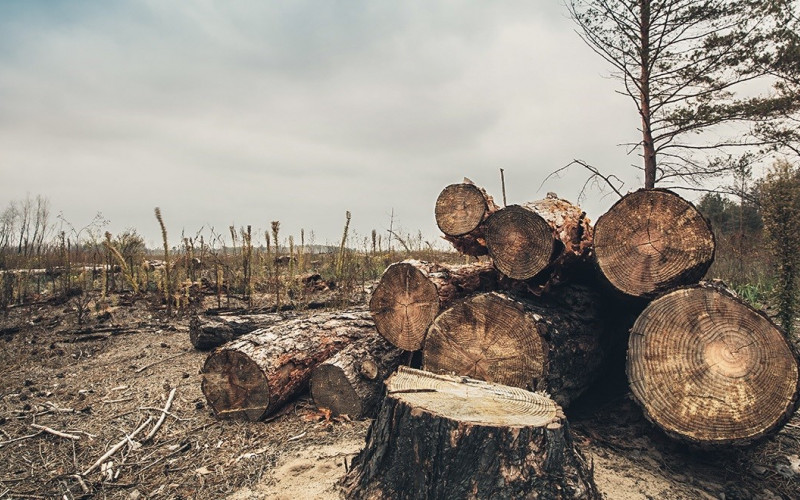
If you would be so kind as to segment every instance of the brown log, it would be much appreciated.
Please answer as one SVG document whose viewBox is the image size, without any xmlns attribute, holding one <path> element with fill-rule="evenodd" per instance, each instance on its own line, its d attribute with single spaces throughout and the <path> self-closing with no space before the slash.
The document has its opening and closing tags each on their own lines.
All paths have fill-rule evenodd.
<svg viewBox="0 0 800 500">
<path fill-rule="evenodd" d="M 476 295 L 457 303 L 438 316 L 429 329 L 423 350 L 423 368 L 431 372 L 460 375 L 536 391 L 546 391 L 561 406 L 566 407 L 580 395 L 595 379 L 603 362 L 602 338 L 605 334 L 596 305 L 598 301 L 588 287 L 576 285 L 565 285 L 543 297 L 523 297 L 493 292 Z"/>
<path fill-rule="evenodd" d="M 628 194 L 611 207 L 609 211 L 598 219 L 594 232 L 594 248 L 598 268 L 607 281 L 614 287 L 626 295 L 650 299 L 675 287 L 697 283 L 704 275 L 713 262 L 715 250 L 715 239 L 709 223 L 693 205 L 673 192 L 661 189 L 651 190 L 641 190 Z"/>
<path fill-rule="evenodd" d="M 437 225 L 444 234 L 446 240 L 450 241 L 459 252 L 466 255 L 475 256 L 486 255 L 487 252 L 482 224 L 490 215 L 499 209 L 489 194 L 482 188 L 475 186 L 470 180 L 465 178 L 463 183 L 449 185 L 441 192 L 436 201 L 435 214 Z"/>
<path fill-rule="evenodd" d="M 341 482 L 346 498 L 361 499 L 397 498 L 420 499 L 479 499 L 490 498 L 593 499 L 600 497 L 593 480 L 591 468 L 572 442 L 567 422 L 561 409 L 548 397 L 519 389 L 458 377 L 439 376 L 402 366 L 387 382 L 387 394 L 378 416 L 368 431 L 366 446 L 354 460 L 351 469 Z"/>
<path fill-rule="evenodd" d="M 519 205 L 512 205 L 498 211 L 488 218 L 484 224 L 486 246 L 489 254 L 498 270 L 510 278 L 524 280 L 532 278 L 555 265 L 561 267 L 590 258 L 592 245 L 592 234 L 591 227 L 584 211 L 567 201 L 558 198 L 553 194 L 548 194 L 548 198 Z"/>
<path fill-rule="evenodd" d="M 673 437 L 703 446 L 746 444 L 774 432 L 789 419 L 796 408 L 800 383 L 797 355 L 781 330 L 766 317 L 743 302 L 718 288 L 695 286 L 675 290 L 651 302 L 633 325 L 629 342 L 627 372 L 632 393 L 648 419 Z"/>
<path fill-rule="evenodd" d="M 384 382 L 397 368 L 406 356 L 404 351 L 393 346 L 380 335 L 368 335 L 350 345 L 326 361 L 314 368 L 310 381 L 311 393 L 315 403 L 320 408 L 328 408 L 333 416 L 346 415 L 354 419 L 370 418 L 375 416 L 381 399 Z"/>
<path fill-rule="evenodd" d="M 493 290 L 497 287 L 498 274 L 490 263 L 482 262 L 460 266 L 452 266 L 409 260 L 393 264 L 387 268 L 373 292 L 369 307 L 379 333 L 395 346 L 408 351 L 420 350 L 428 328 L 442 308 L 449 306 L 453 301 L 479 291 Z"/>
<path fill-rule="evenodd" d="M 228 316 L 195 316 L 190 320 L 189 337 L 192 344 L 197 350 L 210 350 L 258 329 L 268 327 L 292 317 L 291 313 L 268 313 L 266 314 L 259 314 Z"/>
<path fill-rule="evenodd" d="M 219 348 L 209 355 L 202 369 L 202 390 L 209 404 L 218 417 L 240 417 L 252 421 L 260 420 L 281 406 L 299 392 L 306 388 L 313 369 L 351 343 L 365 336 L 376 334 L 373 322 L 366 311 L 323 313 L 279 323 L 267 328 L 257 330 Z"/>
</svg>

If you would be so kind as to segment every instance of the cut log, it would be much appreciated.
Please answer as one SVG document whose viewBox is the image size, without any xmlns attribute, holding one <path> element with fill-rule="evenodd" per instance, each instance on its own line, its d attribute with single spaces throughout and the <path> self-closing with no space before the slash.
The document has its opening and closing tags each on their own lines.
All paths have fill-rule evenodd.
<svg viewBox="0 0 800 500">
<path fill-rule="evenodd" d="M 765 316 L 736 298 L 716 288 L 696 286 L 673 291 L 651 302 L 634 324 L 630 336 L 627 369 L 630 386 L 635 399 L 643 409 L 647 418 L 671 436 L 700 445 L 746 444 L 773 432 L 789 418 L 796 408 L 800 381 L 796 354 L 779 329 Z"/>
<path fill-rule="evenodd" d="M 578 207 L 551 194 L 548 198 L 520 205 L 512 205 L 498 211 L 488 218 L 485 224 L 486 244 L 489 254 L 498 270 L 510 278 L 522 280 L 533 278 L 556 262 L 560 268 L 586 259 L 591 255 L 592 241 L 592 233 L 590 224 L 583 211 Z"/>
<path fill-rule="evenodd" d="M 613 205 L 609 211 L 598 219 L 594 233 L 594 247 L 597 265 L 601 273 L 612 286 L 627 295 L 649 299 L 678 286 L 695 284 L 702 278 L 713 262 L 715 250 L 714 235 L 708 222 L 692 204 L 671 191 L 659 190 L 640 190 L 627 195 Z"/>
<path fill-rule="evenodd" d="M 574 446 L 563 411 L 548 397 L 519 389 L 463 378 L 441 376 L 402 367 L 387 382 L 387 394 L 378 416 L 369 429 L 365 448 L 354 460 L 350 471 L 341 482 L 347 498 L 360 499 L 394 498 L 425 499 L 451 498 L 468 499 L 499 498 L 600 499 L 588 463 Z"/>
<path fill-rule="evenodd" d="M 366 311 L 345 311 L 333 313 L 320 313 L 312 316 L 279 323 L 267 328 L 257 330 L 219 348 L 209 355 L 202 369 L 202 390 L 210 406 L 218 417 L 238 417 L 253 421 L 261 420 L 307 387 L 313 368 L 325 361 L 351 343 L 365 336 L 376 334 L 373 322 Z"/>
<path fill-rule="evenodd" d="M 189 335 L 192 345 L 199 350 L 210 350 L 258 329 L 271 326 L 278 322 L 287 320 L 294 316 L 290 313 L 269 313 L 267 314 L 260 314 L 229 316 L 194 316 L 190 321 Z"/>
<path fill-rule="evenodd" d="M 603 360 L 602 338 L 604 331 L 592 292 L 588 287 L 572 285 L 559 287 L 546 297 L 523 297 L 493 292 L 475 295 L 450 307 L 437 317 L 429 329 L 423 350 L 423 368 L 434 373 L 455 374 L 535 391 L 547 391 L 560 406 L 566 407 L 583 392 L 595 379 Z"/>
<path fill-rule="evenodd" d="M 435 214 L 437 225 L 444 234 L 446 239 L 452 243 L 456 250 L 465 255 L 478 256 L 487 254 L 482 225 L 487 217 L 499 209 L 491 197 L 485 190 L 474 185 L 470 180 L 465 178 L 463 183 L 450 185 L 441 192 L 436 201 Z"/>
<path fill-rule="evenodd" d="M 456 300 L 475 292 L 493 290 L 497 287 L 498 274 L 489 263 L 478 263 L 460 266 L 451 266 L 429 263 L 413 260 L 409 260 L 393 264 L 387 268 L 373 292 L 369 307 L 379 333 L 395 346 L 408 351 L 415 351 L 421 348 L 427 329 L 442 307 L 446 307 Z"/>
<path fill-rule="evenodd" d="M 346 415 L 354 419 L 370 418 L 375 416 L 381 399 L 384 382 L 398 367 L 406 356 L 404 351 L 393 346 L 379 335 L 368 335 L 347 347 L 314 369 L 311 378 L 311 393 L 315 403 L 320 408 L 328 408 L 334 416 Z"/>
</svg>

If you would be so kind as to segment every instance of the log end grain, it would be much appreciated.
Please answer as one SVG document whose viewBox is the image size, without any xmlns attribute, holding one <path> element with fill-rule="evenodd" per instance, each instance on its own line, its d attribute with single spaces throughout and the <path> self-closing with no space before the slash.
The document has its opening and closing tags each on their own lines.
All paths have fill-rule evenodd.
<svg viewBox="0 0 800 500">
<path fill-rule="evenodd" d="M 219 418 L 243 418 L 250 421 L 258 421 L 265 415 L 270 403 L 270 394 L 267 376 L 253 360 L 240 352 L 222 349 L 214 352 L 207 359 L 202 370 L 203 374 L 201 388 L 209 404 Z"/>
<path fill-rule="evenodd" d="M 689 287 L 671 292 L 653 301 L 634 323 L 629 342 L 627 370 L 633 396 L 643 409 L 647 418 L 672 436 L 702 446 L 747 444 L 774 431 L 790 417 L 796 406 L 800 381 L 797 356 L 781 331 L 767 318 L 736 298 L 713 288 Z"/>
<path fill-rule="evenodd" d="M 531 210 L 515 205 L 511 205 L 492 214 L 485 222 L 486 246 L 489 254 L 498 270 L 509 278 L 523 280 L 534 277 L 546 268 L 553 258 L 556 247 L 553 230 L 545 219 Z"/>
<path fill-rule="evenodd" d="M 617 289 L 627 295 L 635 297 L 651 298 L 674 287 L 696 283 L 704 276 L 714 259 L 715 247 L 714 235 L 708 222 L 693 205 L 676 194 L 665 190 L 640 190 L 625 196 L 596 222 L 594 234 L 594 248 L 597 264 L 603 276 Z"/>
<path fill-rule="evenodd" d="M 463 236 L 475 230 L 485 218 L 488 209 L 486 197 L 476 185 L 465 183 L 448 185 L 440 194 L 437 199 L 435 209 L 435 216 L 438 227 L 446 236 Z"/>
</svg>

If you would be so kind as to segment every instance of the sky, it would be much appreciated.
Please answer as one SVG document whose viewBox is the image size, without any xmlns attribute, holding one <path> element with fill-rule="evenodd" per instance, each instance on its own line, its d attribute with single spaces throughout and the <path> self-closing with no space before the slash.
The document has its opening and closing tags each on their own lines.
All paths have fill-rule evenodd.
<svg viewBox="0 0 800 500">
<path fill-rule="evenodd" d="M 117 1 L 3 0 L 0 4 L 0 211 L 11 201 L 42 194 L 74 227 L 83 227 L 100 211 L 114 234 L 133 227 L 156 247 L 160 231 L 152 210 L 160 206 L 173 246 L 182 233 L 192 237 L 202 228 L 227 235 L 229 225 L 250 225 L 261 234 L 277 219 L 283 236 L 314 233 L 314 243 L 336 243 L 341 237 L 346 211 L 352 212 L 351 233 L 358 239 L 390 228 L 439 242 L 434 216 L 435 201 L 442 188 L 468 177 L 502 200 L 499 169 L 504 168 L 508 204 L 536 200 L 551 192 L 575 202 L 588 174 L 577 167 L 541 186 L 548 174 L 577 158 L 624 179 L 626 190 L 642 186 L 638 156 L 618 144 L 636 141 L 638 119 L 632 102 L 617 93 L 607 65 L 580 40 L 560 0 L 475 2 L 423 0 L 389 1 Z M 615 196 L 593 190 L 580 203 L 594 221 L 615 201 Z"/>
</svg>

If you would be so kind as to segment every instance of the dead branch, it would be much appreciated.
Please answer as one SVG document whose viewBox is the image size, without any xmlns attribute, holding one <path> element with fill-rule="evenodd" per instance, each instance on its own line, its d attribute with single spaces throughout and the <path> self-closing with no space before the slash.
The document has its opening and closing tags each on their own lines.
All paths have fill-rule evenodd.
<svg viewBox="0 0 800 500">
<path fill-rule="evenodd" d="M 79 440 L 80 436 L 59 431 L 53 429 L 48 427 L 33 423 L 31 426 L 32 427 L 59 437 L 66 438 L 64 439 Z"/>
<path fill-rule="evenodd" d="M 189 353 L 189 351 L 185 351 L 175 355 L 159 360 L 139 368 L 134 371 L 134 373 L 140 373 L 145 370 L 160 363 L 168 361 L 187 354 Z"/>
<path fill-rule="evenodd" d="M 81 476 L 86 476 L 99 466 L 120 449 L 134 437 L 138 434 L 152 421 L 152 417 L 148 417 L 144 422 L 129 435 L 128 435 L 110 449 L 93 464 L 82 473 Z"/>
<path fill-rule="evenodd" d="M 554 177 L 559 178 L 560 174 L 574 165 L 578 165 L 589 171 L 591 174 L 584 184 L 578 196 L 579 200 L 583 198 L 587 186 L 593 181 L 597 184 L 597 180 L 602 179 L 621 199 L 624 195 L 619 190 L 624 186 L 624 182 L 614 174 L 607 175 L 603 175 L 599 169 L 589 164 L 582 160 L 575 159 L 566 165 L 548 174 L 542 182 L 539 188 L 540 190 L 548 180 Z M 619 185 L 619 189 L 614 185 L 615 180 Z"/>
<path fill-rule="evenodd" d="M 170 392 L 166 402 L 165 406 L 159 419 L 149 433 L 144 437 L 143 442 L 147 442 L 152 439 L 160 428 L 166 418 L 167 414 L 171 407 L 177 388 L 173 388 Z"/>
<path fill-rule="evenodd" d="M 32 438 L 37 436 L 43 433 L 45 431 L 41 431 L 34 434 L 23 436 L 16 438 L 11 439 L 3 442 L 0 442 L 0 448 L 1 448 L 6 445 L 16 442 Z"/>
</svg>

